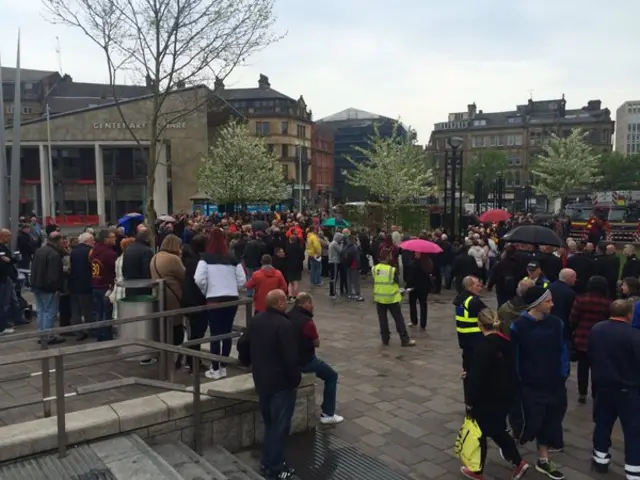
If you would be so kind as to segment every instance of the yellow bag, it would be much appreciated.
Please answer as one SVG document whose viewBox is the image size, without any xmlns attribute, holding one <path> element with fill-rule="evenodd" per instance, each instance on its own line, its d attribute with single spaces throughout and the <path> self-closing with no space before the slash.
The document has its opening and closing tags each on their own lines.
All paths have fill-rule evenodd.
<svg viewBox="0 0 640 480">
<path fill-rule="evenodd" d="M 475 420 L 471 418 L 467 417 L 463 423 L 458 434 L 455 445 L 455 453 L 461 461 L 463 465 L 473 472 L 477 472 L 482 469 L 481 450 L 480 440 L 482 436 L 482 432 Z"/>
</svg>

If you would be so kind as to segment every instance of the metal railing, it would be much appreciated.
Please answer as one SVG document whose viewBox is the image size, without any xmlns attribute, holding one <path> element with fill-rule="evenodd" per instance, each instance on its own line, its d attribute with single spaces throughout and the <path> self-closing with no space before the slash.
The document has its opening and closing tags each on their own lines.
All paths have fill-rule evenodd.
<svg viewBox="0 0 640 480">
<path fill-rule="evenodd" d="M 41 376 L 42 382 L 42 398 L 38 400 L 24 400 L 0 405 L 0 411 L 24 407 L 42 403 L 44 416 L 51 417 L 51 402 L 56 402 L 58 452 L 61 458 L 66 455 L 68 443 L 65 420 L 67 398 L 133 385 L 141 385 L 164 389 L 193 393 L 193 414 L 194 448 L 197 453 L 202 453 L 201 405 L 201 394 L 244 401 L 255 401 L 254 396 L 218 391 L 213 388 L 201 393 L 200 372 L 200 361 L 206 360 L 234 365 L 240 365 L 237 359 L 188 348 L 201 344 L 239 337 L 244 328 L 235 326 L 231 333 L 190 340 L 178 346 L 173 345 L 172 328 L 167 328 L 168 317 L 181 316 L 233 306 L 245 306 L 246 326 L 252 315 L 252 299 L 243 299 L 235 301 L 163 311 L 136 317 L 99 321 L 32 332 L 21 333 L 0 337 L 0 344 L 40 338 L 41 350 L 0 356 L 0 367 L 36 361 L 41 361 L 41 371 L 30 373 L 21 372 L 0 377 L 0 383 Z M 192 357 L 192 381 L 190 386 L 173 382 L 174 362 L 159 362 L 159 380 L 131 377 L 80 386 L 72 392 L 65 392 L 65 356 L 99 352 L 122 347 L 140 347 L 144 349 L 85 360 L 67 365 L 67 370 L 82 368 L 140 356 L 145 353 L 160 352 L 166 358 L 172 354 Z M 160 320 L 160 341 L 141 339 L 122 339 L 79 345 L 50 348 L 45 338 L 70 332 L 83 332 L 89 329 L 108 327 L 150 320 Z M 55 375 L 55 394 L 51 395 L 50 374 Z M 54 368 L 50 369 L 50 363 L 53 358 Z"/>
</svg>

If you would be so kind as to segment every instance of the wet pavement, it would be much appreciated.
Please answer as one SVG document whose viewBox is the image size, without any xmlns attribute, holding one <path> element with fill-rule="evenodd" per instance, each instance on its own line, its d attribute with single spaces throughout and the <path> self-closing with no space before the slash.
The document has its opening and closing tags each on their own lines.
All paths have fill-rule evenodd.
<svg viewBox="0 0 640 480">
<path fill-rule="evenodd" d="M 375 311 L 368 282 L 363 281 L 364 303 L 352 302 L 345 299 L 329 300 L 326 286 L 309 289 L 316 301 L 316 321 L 322 339 L 318 355 L 332 365 L 340 375 L 338 394 L 338 413 L 346 418 L 345 422 L 336 426 L 317 428 L 338 440 L 328 446 L 332 462 L 346 462 L 359 454 L 365 455 L 410 478 L 420 479 L 441 478 L 460 478 L 458 461 L 452 451 L 457 433 L 463 419 L 462 386 L 460 379 L 461 361 L 456 337 L 451 292 L 429 296 L 429 323 L 426 332 L 415 331 L 417 346 L 413 348 L 402 348 L 397 335 L 392 336 L 391 346 L 383 347 L 380 342 Z M 552 454 L 552 458 L 569 479 L 600 478 L 590 472 L 591 438 L 591 405 L 578 405 L 574 368 L 568 384 L 569 405 L 564 424 L 565 438 L 565 452 Z M 157 378 L 155 367 L 142 367 L 130 362 L 113 362 L 101 366 L 75 370 L 67 375 L 66 384 L 73 386 L 133 375 Z M 155 389 L 143 387 L 130 387 L 69 400 L 71 411 L 147 394 Z M 39 377 L 0 385 L 0 403 L 41 392 Z M 486 477 L 500 479 L 509 478 L 509 471 L 490 443 Z M 607 478 L 623 478 L 623 446 L 618 428 L 614 436 L 612 469 Z M 0 422 L 11 423 L 41 416 L 41 408 L 32 407 L 0 413 Z M 305 463 L 313 462 L 315 447 L 311 438 L 306 436 L 303 442 L 312 442 L 303 452 L 298 448 L 292 451 L 299 461 L 306 455 Z M 35 340 L 7 345 L 5 353 L 38 349 Z M 534 448 L 530 445 L 521 449 L 526 460 L 535 461 Z M 309 480 L 327 480 L 333 478 L 363 478 L 365 477 L 330 476 L 309 478 Z M 542 477 L 532 469 L 526 477 Z M 320 406 L 322 388 L 319 384 L 317 401 Z M 492 295 L 488 294 L 486 302 L 496 305 Z M 0 368 L 0 377 L 8 373 L 5 368 Z M 302 440 L 292 439 L 295 445 L 302 445 Z M 38 363 L 28 367 L 39 371 Z M 255 458 L 255 452 L 244 455 Z M 408 320 L 408 307 L 403 308 Z"/>
</svg>

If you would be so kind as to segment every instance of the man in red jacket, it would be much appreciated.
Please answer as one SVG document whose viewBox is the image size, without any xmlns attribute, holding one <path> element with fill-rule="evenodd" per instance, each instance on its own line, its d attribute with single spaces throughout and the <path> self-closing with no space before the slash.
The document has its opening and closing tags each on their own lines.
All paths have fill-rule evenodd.
<svg viewBox="0 0 640 480">
<path fill-rule="evenodd" d="M 116 272 L 115 265 L 117 254 L 115 250 L 116 237 L 114 232 L 104 229 L 98 232 L 94 247 L 89 254 L 89 260 L 91 265 L 93 296 L 95 316 L 95 321 L 110 320 L 113 314 L 113 306 L 107 296 L 110 291 L 114 288 Z M 112 327 L 97 328 L 95 332 L 98 341 L 105 341 L 113 339 Z"/>
<path fill-rule="evenodd" d="M 264 312 L 267 308 L 266 297 L 270 291 L 279 289 L 287 293 L 287 284 L 282 273 L 272 266 L 272 257 L 266 254 L 261 257 L 262 268 L 253 273 L 246 285 L 247 289 L 254 289 L 253 296 L 255 313 Z"/>
</svg>

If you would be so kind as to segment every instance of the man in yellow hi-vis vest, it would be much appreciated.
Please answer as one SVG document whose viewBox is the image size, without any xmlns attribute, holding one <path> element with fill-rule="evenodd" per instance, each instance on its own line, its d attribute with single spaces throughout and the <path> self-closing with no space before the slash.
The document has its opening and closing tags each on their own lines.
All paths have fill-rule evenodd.
<svg viewBox="0 0 640 480">
<path fill-rule="evenodd" d="M 528 276 L 522 280 L 530 280 L 535 284 L 533 285 L 545 288 L 545 289 L 549 287 L 550 283 L 542 271 L 540 263 L 538 260 L 532 259 L 527 265 L 527 270 Z"/>
<path fill-rule="evenodd" d="M 396 325 L 396 329 L 400 337 L 402 347 L 408 347 L 415 346 L 415 341 L 410 338 L 407 331 L 406 323 L 401 310 L 401 306 L 402 294 L 398 282 L 398 273 L 397 269 L 389 264 L 392 257 L 392 253 L 390 249 L 383 249 L 380 253 L 380 262 L 373 268 L 372 273 L 374 282 L 373 295 L 376 305 L 382 341 L 383 345 L 388 345 L 390 340 L 390 333 L 387 312 L 391 313 Z"/>
<path fill-rule="evenodd" d="M 468 276 L 463 279 L 462 286 L 464 290 L 454 299 L 456 327 L 458 337 L 459 345 L 462 351 L 463 377 L 463 386 L 466 400 L 466 393 L 467 387 L 466 374 L 470 369 L 475 347 L 483 336 L 478 324 L 478 313 L 487 307 L 478 296 L 482 289 L 482 284 L 478 278 L 474 276 Z"/>
</svg>

